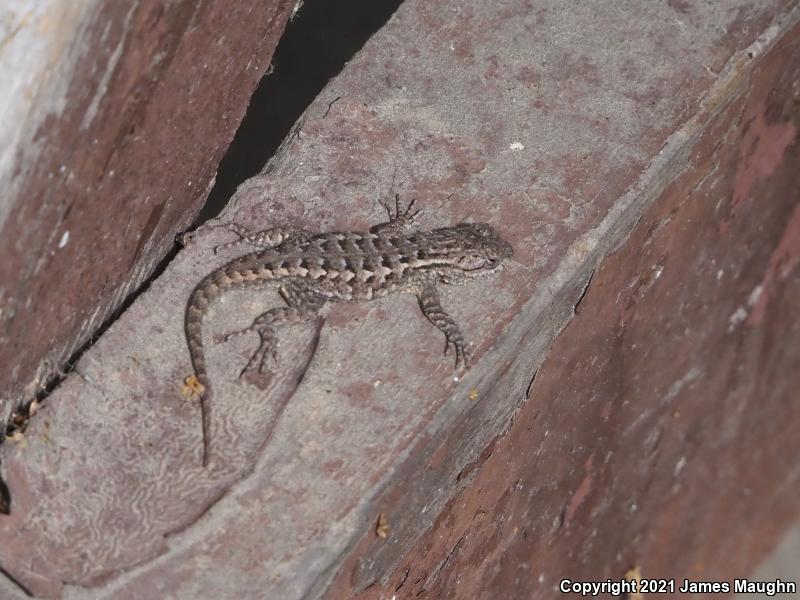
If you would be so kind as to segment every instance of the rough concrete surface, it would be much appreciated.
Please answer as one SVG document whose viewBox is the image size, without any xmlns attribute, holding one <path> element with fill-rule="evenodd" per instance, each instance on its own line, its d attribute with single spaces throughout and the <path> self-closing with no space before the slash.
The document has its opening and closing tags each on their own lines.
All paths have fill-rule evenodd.
<svg viewBox="0 0 800 600">
<path fill-rule="evenodd" d="M 23 444 L 0 446 L 5 478 L 13 494 L 12 515 L 0 518 L 0 563 L 9 579 L 0 584 L 10 597 L 15 592 L 10 577 L 36 595 L 69 598 L 213 597 L 314 598 L 324 593 L 337 573 L 353 592 L 389 576 L 460 488 L 468 483 L 521 402 L 553 339 L 570 317 L 599 259 L 623 241 L 631 226 L 671 179 L 693 166 L 692 151 L 710 117 L 743 87 L 761 54 L 798 18 L 796 2 L 728 3 L 722 8 L 702 2 L 585 4 L 447 1 L 435 4 L 409 0 L 319 97 L 283 149 L 263 173 L 242 186 L 220 219 L 257 227 L 287 222 L 321 230 L 365 228 L 384 217 L 379 201 L 397 191 L 426 209 L 420 225 L 430 227 L 470 219 L 492 223 L 515 247 L 514 261 L 497 277 L 462 288 L 442 289 L 443 302 L 475 344 L 474 366 L 454 379 L 451 359 L 442 357 L 443 339 L 420 314 L 411 297 L 330 308 L 324 326 L 290 329 L 283 336 L 280 369 L 271 381 L 239 381 L 236 376 L 253 348 L 253 338 L 219 344 L 219 334 L 245 325 L 277 300 L 274 294 L 230 293 L 215 305 L 206 323 L 210 376 L 214 383 L 212 465 L 200 470 L 201 437 L 198 406 L 182 396 L 182 381 L 190 369 L 182 329 L 184 304 L 196 281 L 227 258 L 211 254 L 211 247 L 232 237 L 222 229 L 206 228 L 85 355 L 32 421 Z M 551 438 L 569 447 L 575 412 L 554 407 L 535 434 L 541 445 Z M 591 481 L 563 517 L 566 527 L 584 531 L 596 484 Z M 606 482 L 604 439 L 573 440 L 598 450 L 587 470 Z M 391 534 L 384 540 L 373 534 L 378 513 L 386 513 Z M 658 404 L 642 414 L 641 433 L 663 415 Z M 567 478 L 546 491 L 562 500 L 574 491 Z M 633 407 L 609 407 L 610 412 L 631 419 Z"/>
<path fill-rule="evenodd" d="M 752 575 L 752 580 L 775 581 L 779 579 L 783 581 L 796 581 L 798 570 L 797 566 L 800 562 L 800 522 L 786 534 L 780 543 Z M 763 598 L 764 594 L 752 593 L 740 593 L 736 595 L 736 600 L 755 600 Z M 796 594 L 787 594 L 782 597 L 796 600 L 800 595 L 800 591 Z"/>
<path fill-rule="evenodd" d="M 354 595 L 346 567 L 329 598 L 440 598 L 509 599 L 560 598 L 559 580 L 592 581 L 618 580 L 637 566 L 642 577 L 726 581 L 747 577 L 800 516 L 800 414 L 797 391 L 800 384 L 800 95 L 800 25 L 760 60 L 746 93 L 717 114 L 693 148 L 688 166 L 640 220 L 624 247 L 606 259 L 595 273 L 575 316 L 554 343 L 510 429 L 490 445 L 469 486 L 443 509 L 432 526 L 381 584 Z M 371 558 L 371 546 L 350 556 L 350 569 Z M 384 492 L 388 518 L 404 508 L 392 501 L 392 487 Z M 797 555 L 793 554 L 795 569 L 782 575 L 797 582 Z"/>
<path fill-rule="evenodd" d="M 270 58 L 294 4 L 291 0 L 256 2 L 138 0 L 122 2 L 34 0 L 0 5 L 0 75 L 5 83 L 0 94 L 0 113 L 3 119 L 0 156 L 0 344 L 0 419 L 3 423 L 18 402 L 30 400 L 158 265 L 174 244 L 175 233 L 189 225 L 206 198 L 218 164 L 245 111 L 251 94 L 269 65 Z"/>
</svg>

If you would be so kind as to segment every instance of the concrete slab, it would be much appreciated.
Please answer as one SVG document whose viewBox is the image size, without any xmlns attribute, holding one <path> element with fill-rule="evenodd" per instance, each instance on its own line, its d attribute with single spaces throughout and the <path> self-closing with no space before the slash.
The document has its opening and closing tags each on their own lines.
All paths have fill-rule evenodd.
<svg viewBox="0 0 800 600">
<path fill-rule="evenodd" d="M 255 226 L 290 223 L 321 230 L 365 228 L 383 217 L 380 201 L 396 191 L 424 206 L 424 228 L 470 219 L 492 223 L 516 248 L 513 262 L 499 277 L 462 288 L 442 290 L 444 303 L 475 343 L 476 364 L 456 381 L 450 360 L 441 356 L 443 341 L 418 312 L 413 298 L 397 297 L 370 304 L 333 306 L 315 344 L 313 328 L 286 332 L 281 372 L 264 388 L 235 379 L 254 341 L 209 345 L 210 375 L 216 386 L 212 467 L 200 470 L 199 409 L 181 395 L 181 381 L 190 372 L 182 329 L 184 304 L 194 284 L 226 258 L 210 254 L 211 247 L 229 238 L 223 230 L 204 230 L 80 361 L 76 374 L 54 392 L 27 431 L 27 444 L 0 446 L 6 478 L 13 495 L 12 515 L 0 518 L 0 561 L 7 574 L 37 595 L 68 598 L 221 597 L 312 598 L 322 595 L 359 540 L 370 550 L 343 573 L 355 591 L 388 575 L 471 474 L 488 444 L 508 426 L 551 342 L 570 317 L 599 259 L 621 242 L 644 210 L 686 165 L 709 117 L 743 85 L 754 61 L 798 16 L 795 2 L 729 3 L 723 8 L 696 1 L 662 5 L 634 2 L 595 6 L 514 1 L 428 3 L 409 0 L 308 110 L 302 123 L 263 174 L 243 185 L 220 219 Z M 244 325 L 277 300 L 273 294 L 237 293 L 218 301 L 207 322 L 206 338 Z M 373 536 L 380 512 L 388 514 L 389 537 Z"/>
</svg>

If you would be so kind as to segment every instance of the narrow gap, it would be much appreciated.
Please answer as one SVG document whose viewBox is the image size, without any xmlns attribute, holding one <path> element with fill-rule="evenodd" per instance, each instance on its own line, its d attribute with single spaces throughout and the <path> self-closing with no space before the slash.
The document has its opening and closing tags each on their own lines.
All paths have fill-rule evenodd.
<svg viewBox="0 0 800 600">
<path fill-rule="evenodd" d="M 261 171 L 298 119 L 331 78 L 336 76 L 372 35 L 382 27 L 401 4 L 402 0 L 298 0 L 292 20 L 287 25 L 274 54 L 271 69 L 262 79 L 252 97 L 246 114 L 228 150 L 220 163 L 215 185 L 193 225 L 192 229 L 219 214 L 240 184 Z M 80 358 L 100 337 L 164 271 L 178 253 L 177 243 L 158 264 L 152 275 L 114 311 L 89 340 L 74 352 L 65 365 L 50 376 L 34 398 L 13 410 L 4 428 L 0 423 L 0 444 L 9 436 L 24 431 L 38 404 L 54 391 L 74 368 Z M 11 505 L 11 497 L 0 473 L 0 512 L 9 514 Z"/>
<path fill-rule="evenodd" d="M 27 588 L 24 584 L 12 575 L 7 570 L 0 566 L 0 575 L 4 576 L 10 583 L 26 595 L 31 597 L 35 596 L 34 595 L 31 590 Z"/>
<path fill-rule="evenodd" d="M 247 112 L 230 147 L 220 164 L 215 184 L 204 207 L 193 225 L 193 229 L 220 213 L 240 184 L 259 173 L 287 135 L 298 119 L 332 77 L 338 74 L 348 62 L 373 34 L 382 27 L 399 6 L 402 0 L 305 0 L 294 18 L 287 26 L 274 55 L 272 72 L 264 77 L 253 95 Z"/>
<path fill-rule="evenodd" d="M 584 285 L 579 297 L 576 301 L 573 307 L 573 314 L 578 315 L 580 311 L 580 306 L 587 294 L 591 283 L 595 273 L 595 269 L 593 269 L 589 275 L 588 279 Z M 531 385 L 533 382 L 531 380 Z"/>
</svg>

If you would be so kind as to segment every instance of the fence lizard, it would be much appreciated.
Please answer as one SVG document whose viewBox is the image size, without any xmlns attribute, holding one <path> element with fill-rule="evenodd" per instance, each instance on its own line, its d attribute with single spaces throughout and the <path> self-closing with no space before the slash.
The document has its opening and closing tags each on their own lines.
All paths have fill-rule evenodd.
<svg viewBox="0 0 800 600">
<path fill-rule="evenodd" d="M 372 227 L 368 232 L 341 232 L 319 233 L 283 227 L 251 233 L 237 226 L 231 226 L 241 239 L 218 247 L 227 248 L 245 243 L 260 247 L 257 251 L 232 260 L 203 279 L 192 292 L 185 311 L 185 331 L 194 374 L 190 379 L 200 397 L 203 437 L 203 465 L 207 466 L 209 455 L 210 421 L 209 406 L 212 391 L 206 368 L 202 334 L 203 319 L 211 302 L 226 289 L 261 286 L 270 282 L 276 282 L 287 306 L 272 308 L 258 317 L 246 329 L 229 333 L 223 339 L 249 332 L 259 333 L 261 343 L 242 371 L 265 371 L 269 356 L 276 360 L 278 327 L 314 319 L 327 302 L 369 301 L 395 293 L 414 293 L 426 318 L 446 335 L 445 355 L 452 345 L 457 368 L 469 360 L 468 345 L 458 326 L 441 306 L 436 283 L 459 284 L 497 270 L 503 260 L 512 256 L 512 247 L 484 223 L 467 223 L 428 231 L 408 232 L 420 211 L 412 211 L 414 200 L 402 211 L 397 195 L 394 214 L 388 207 L 389 221 Z"/>
</svg>

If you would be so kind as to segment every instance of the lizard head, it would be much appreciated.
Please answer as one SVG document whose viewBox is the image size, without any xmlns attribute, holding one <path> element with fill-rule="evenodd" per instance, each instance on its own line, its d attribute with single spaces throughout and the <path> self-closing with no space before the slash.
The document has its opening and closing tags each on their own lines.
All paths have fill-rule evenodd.
<svg viewBox="0 0 800 600">
<path fill-rule="evenodd" d="M 452 283 L 485 275 L 499 269 L 503 260 L 512 256 L 513 252 L 511 245 L 500 237 L 487 223 L 463 223 L 453 227 L 439 230 L 448 239 L 444 240 L 448 258 L 446 262 L 446 267 L 439 270 L 442 280 L 448 283 Z"/>
</svg>

